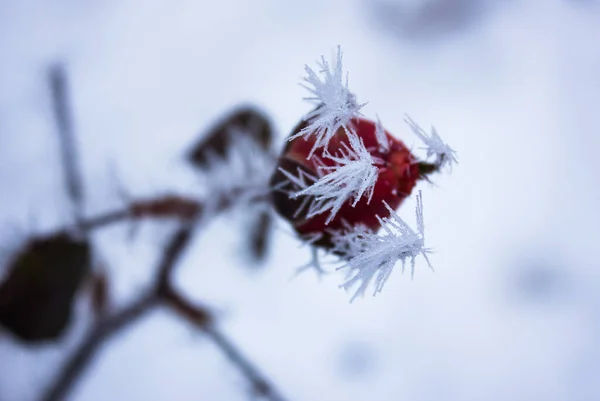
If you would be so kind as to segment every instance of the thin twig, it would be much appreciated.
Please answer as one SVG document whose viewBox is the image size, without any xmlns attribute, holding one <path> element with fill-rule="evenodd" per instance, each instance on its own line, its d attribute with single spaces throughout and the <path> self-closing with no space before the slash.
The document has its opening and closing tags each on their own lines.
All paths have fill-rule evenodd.
<svg viewBox="0 0 600 401">
<path fill-rule="evenodd" d="M 105 213 L 91 218 L 81 220 L 81 227 L 86 231 L 100 228 L 111 225 L 115 223 L 122 222 L 131 219 L 132 217 L 129 209 L 122 209 Z"/>
<path fill-rule="evenodd" d="M 194 199 L 171 195 L 166 195 L 153 198 L 137 200 L 132 202 L 125 208 L 104 213 L 100 215 L 80 220 L 80 226 L 85 230 L 92 230 L 102 228 L 113 224 L 132 220 L 148 218 L 156 219 L 167 218 L 178 218 L 182 220 L 190 220 L 201 210 L 201 203 Z"/>
<path fill-rule="evenodd" d="M 191 241 L 193 235 L 193 231 L 195 227 L 193 223 L 189 223 L 184 225 L 172 236 L 170 241 L 163 254 L 162 260 L 158 269 L 158 274 L 155 291 L 157 294 L 162 296 L 165 291 L 171 288 L 171 275 L 180 257 Z"/>
<path fill-rule="evenodd" d="M 164 252 L 159 265 L 159 277 L 157 285 L 144 293 L 135 301 L 120 312 L 99 321 L 84 339 L 75 352 L 66 362 L 63 368 L 59 371 L 59 375 L 52 383 L 40 400 L 47 401 L 58 401 L 63 400 L 76 382 L 83 374 L 107 340 L 120 331 L 134 323 L 159 303 L 163 288 L 168 287 L 169 276 L 191 239 L 193 226 L 187 223 L 173 234 Z"/>
<path fill-rule="evenodd" d="M 168 307 L 184 319 L 195 326 L 201 328 L 205 327 L 207 325 L 212 324 L 213 318 L 211 314 L 208 310 L 208 308 L 195 305 L 186 299 L 180 294 L 171 288 L 167 288 L 163 293 L 163 304 Z"/>
<path fill-rule="evenodd" d="M 255 393 L 272 401 L 284 401 L 285 399 L 269 381 L 265 376 L 260 373 L 256 366 L 254 366 L 228 338 L 213 325 L 206 325 L 202 330 L 228 358 L 233 365 L 237 367 L 246 379 L 250 382 Z"/>
<path fill-rule="evenodd" d="M 52 98 L 53 110 L 59 139 L 65 185 L 77 220 L 80 219 L 83 213 L 83 203 L 84 199 L 82 179 L 80 168 L 78 161 L 78 156 L 68 98 L 68 85 L 66 73 L 62 64 L 56 64 L 49 69 L 48 76 Z"/>
<path fill-rule="evenodd" d="M 181 196 L 169 195 L 154 198 L 142 199 L 131 202 L 127 207 L 103 213 L 99 215 L 87 218 L 82 218 L 78 224 L 83 230 L 88 231 L 99 229 L 115 224 L 134 220 L 145 219 L 154 219 L 175 218 L 185 221 L 191 221 L 195 215 L 201 218 L 206 211 L 206 202 L 199 201 Z M 217 214 L 228 209 L 235 203 L 235 199 L 246 190 L 243 188 L 236 188 L 216 201 L 216 207 L 210 212 Z M 252 202 L 269 201 L 269 193 L 260 194 L 260 193 L 247 200 Z M 66 231 L 70 231 L 73 227 L 65 227 L 58 230 L 61 232 Z"/>
<path fill-rule="evenodd" d="M 206 308 L 195 305 L 176 292 L 169 292 L 164 298 L 165 304 L 173 309 L 182 318 L 203 332 L 223 353 L 228 359 L 240 372 L 250 384 L 255 394 L 262 396 L 272 401 L 284 401 L 284 398 L 275 387 L 242 353 L 233 342 L 226 337 L 223 333 L 218 330 L 210 314 Z"/>
<path fill-rule="evenodd" d="M 151 292 L 147 292 L 141 296 L 134 302 L 124 309 L 114 315 L 101 320 L 91 329 L 72 355 L 68 359 L 60 370 L 58 376 L 53 380 L 40 399 L 42 401 L 57 401 L 64 400 L 75 384 L 84 374 L 88 369 L 91 363 L 109 339 L 122 330 L 130 326 L 150 311 L 156 304 L 158 300 L 155 293 Z"/>
</svg>

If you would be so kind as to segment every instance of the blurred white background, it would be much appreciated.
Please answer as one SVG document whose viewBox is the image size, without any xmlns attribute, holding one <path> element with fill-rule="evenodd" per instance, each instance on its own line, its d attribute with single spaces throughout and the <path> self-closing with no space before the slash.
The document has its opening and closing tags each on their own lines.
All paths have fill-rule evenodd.
<svg viewBox="0 0 600 401">
<path fill-rule="evenodd" d="M 58 149 L 43 70 L 53 61 L 64 60 L 70 74 L 75 122 L 84 167 L 89 215 L 121 206 L 114 174 L 134 197 L 176 190 L 194 194 L 200 183 L 181 157 L 203 129 L 239 103 L 252 102 L 270 112 L 282 140 L 310 107 L 298 82 L 322 53 L 330 59 L 341 44 L 351 89 L 367 104 L 363 113 L 373 119 L 377 113 L 388 130 L 414 147 L 420 146 L 402 121 L 405 112 L 426 128 L 432 124 L 458 153 L 460 163 L 451 175 L 435 176 L 435 186 L 422 183 L 428 245 L 436 249 L 432 259 L 434 274 L 420 261 L 413 279 L 396 271 L 380 295 L 348 303 L 350 295 L 337 288 L 344 277 L 334 274 L 318 279 L 311 271 L 292 279 L 295 270 L 311 257 L 281 220 L 268 265 L 258 272 L 246 269 L 237 249 L 239 225 L 233 215 L 221 218 L 199 235 L 179 271 L 178 282 L 190 297 L 216 308 L 220 326 L 290 400 L 533 401 L 592 401 L 600 398 L 600 255 L 597 251 L 600 225 L 599 138 L 597 115 L 600 110 L 600 2 L 589 0 L 437 0 L 427 6 L 421 0 L 190 1 L 0 1 L 0 220 L 3 245 L 10 248 L 29 233 L 58 225 L 68 216 L 58 164 Z M 73 400 L 242 400 L 248 397 L 247 383 L 210 342 L 169 315 L 159 311 L 109 344 L 71 396 Z M 144 225 L 135 243 L 127 242 L 127 227 L 104 230 L 97 237 L 99 251 L 111 273 L 118 304 L 128 300 L 146 284 L 168 231 L 164 225 Z M 36 399 L 86 322 L 80 321 L 62 344 L 29 350 L 0 334 L 0 401 Z M 400 214 L 412 222 L 414 200 L 401 207 Z"/>
</svg>

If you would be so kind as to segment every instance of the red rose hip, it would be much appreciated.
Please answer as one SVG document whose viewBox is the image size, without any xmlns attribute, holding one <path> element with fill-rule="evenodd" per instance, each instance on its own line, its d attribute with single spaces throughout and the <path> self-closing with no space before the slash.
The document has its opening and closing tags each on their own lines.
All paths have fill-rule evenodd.
<svg viewBox="0 0 600 401">
<path fill-rule="evenodd" d="M 435 165 L 419 162 L 411 153 L 403 142 L 393 137 L 374 122 L 363 118 L 353 118 L 347 128 L 339 128 L 322 150 L 311 156 L 311 150 L 315 147 L 316 136 L 305 135 L 294 138 L 286 144 L 278 162 L 278 167 L 271 179 L 272 198 L 275 208 L 280 215 L 291 223 L 297 233 L 303 237 L 316 239 L 313 244 L 327 248 L 331 247 L 331 232 L 345 230 L 362 225 L 376 232 L 380 225 L 377 216 L 384 218 L 390 214 L 384 203 L 394 210 L 398 208 L 404 199 L 410 195 L 418 180 L 438 168 Z M 321 178 L 331 171 L 339 167 L 338 158 L 342 155 L 347 155 L 350 147 L 349 134 L 358 137 L 372 158 L 377 176 L 372 188 L 372 195 L 346 200 L 332 217 L 328 211 L 311 215 L 305 205 L 318 201 L 314 195 L 297 195 L 303 188 L 290 180 L 289 176 L 307 175 L 314 178 Z M 294 136 L 308 124 L 304 121 L 295 127 L 290 136 Z"/>
</svg>

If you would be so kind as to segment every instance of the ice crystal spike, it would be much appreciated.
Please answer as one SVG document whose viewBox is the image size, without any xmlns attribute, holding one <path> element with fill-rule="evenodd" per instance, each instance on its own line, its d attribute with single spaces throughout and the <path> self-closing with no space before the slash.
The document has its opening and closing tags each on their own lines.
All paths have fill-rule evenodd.
<svg viewBox="0 0 600 401">
<path fill-rule="evenodd" d="M 318 148 L 326 148 L 329 142 L 339 129 L 343 128 L 346 132 L 351 133 L 350 121 L 361 116 L 360 109 L 367 103 L 361 104 L 357 103 L 356 96 L 348 89 L 348 74 L 343 80 L 342 53 L 338 45 L 336 62 L 332 69 L 323 56 L 318 64 L 322 77 L 306 64 L 305 69 L 307 75 L 301 85 L 313 95 L 304 99 L 316 103 L 317 107 L 304 118 L 309 123 L 302 130 L 289 138 L 290 142 L 296 138 L 315 136 L 316 140 L 313 147 L 308 155 L 309 160 Z"/>
</svg>

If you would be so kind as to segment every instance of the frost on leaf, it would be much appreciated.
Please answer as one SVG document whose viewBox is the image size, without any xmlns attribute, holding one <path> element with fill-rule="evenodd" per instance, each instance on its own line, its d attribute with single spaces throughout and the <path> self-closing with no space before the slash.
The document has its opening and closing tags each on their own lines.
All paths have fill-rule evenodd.
<svg viewBox="0 0 600 401">
<path fill-rule="evenodd" d="M 407 115 L 405 117 L 405 121 L 409 126 L 415 135 L 417 135 L 424 143 L 426 145 L 427 157 L 434 156 L 436 157 L 436 163 L 440 169 L 446 166 L 450 168 L 458 162 L 455 151 L 447 144 L 443 142 L 441 138 L 434 127 L 432 127 L 431 135 L 429 135 Z"/>
<path fill-rule="evenodd" d="M 397 262 L 402 262 L 402 272 L 408 260 L 411 264 L 411 277 L 414 273 L 415 260 L 418 255 L 422 255 L 427 263 L 431 267 L 427 254 L 432 251 L 424 247 L 424 228 L 421 192 L 417 196 L 417 206 L 416 210 L 417 230 L 415 231 L 386 204 L 384 205 L 390 213 L 390 217 L 379 219 L 382 227 L 382 232 L 378 234 L 367 229 L 351 230 L 334 236 L 335 250 L 348 260 L 340 269 L 349 269 L 350 278 L 340 287 L 348 289 L 358 284 L 358 288 L 352 297 L 351 302 L 357 297 L 363 295 L 371 282 L 374 282 L 374 295 L 380 292 L 388 279 Z"/>
<path fill-rule="evenodd" d="M 241 196 L 236 199 L 241 205 L 256 197 L 269 192 L 268 182 L 274 166 L 274 162 L 271 156 L 263 150 L 259 144 L 242 130 L 233 127 L 229 132 L 236 137 L 235 144 L 226 148 L 224 156 L 208 149 L 204 156 L 204 172 L 200 177 L 208 194 L 206 203 L 207 210 L 216 205 L 208 199 L 218 201 L 219 197 L 215 194 L 227 194 L 239 192 Z"/>
<path fill-rule="evenodd" d="M 299 137 L 308 138 L 315 134 L 316 141 L 308 156 L 309 160 L 318 148 L 326 148 L 329 142 L 339 129 L 343 128 L 348 133 L 352 130 L 349 124 L 352 119 L 361 116 L 359 110 L 366 104 L 358 104 L 355 95 L 348 89 L 348 73 L 344 81 L 342 66 L 342 54 L 341 49 L 338 45 L 336 64 L 332 69 L 322 55 L 318 73 L 306 65 L 305 70 L 307 75 L 301 85 L 309 91 L 313 96 L 304 98 L 317 104 L 317 108 L 308 114 L 305 119 L 309 124 L 289 139 L 291 141 Z M 323 75 L 323 79 L 319 78 L 319 73 Z"/>
<path fill-rule="evenodd" d="M 352 204 L 353 208 L 364 195 L 370 203 L 378 176 L 379 171 L 376 163 L 380 162 L 371 155 L 364 145 L 363 141 L 355 135 L 348 135 L 350 146 L 343 142 L 338 155 L 334 156 L 326 152 L 323 157 L 335 162 L 333 166 L 320 166 L 318 171 L 327 172 L 309 186 L 302 176 L 294 177 L 284 171 L 287 178 L 302 189 L 291 196 L 296 197 L 307 196 L 312 199 L 306 217 L 310 218 L 322 213 L 330 212 L 325 224 L 329 224 L 340 209 L 347 201 L 354 199 Z"/>
</svg>

